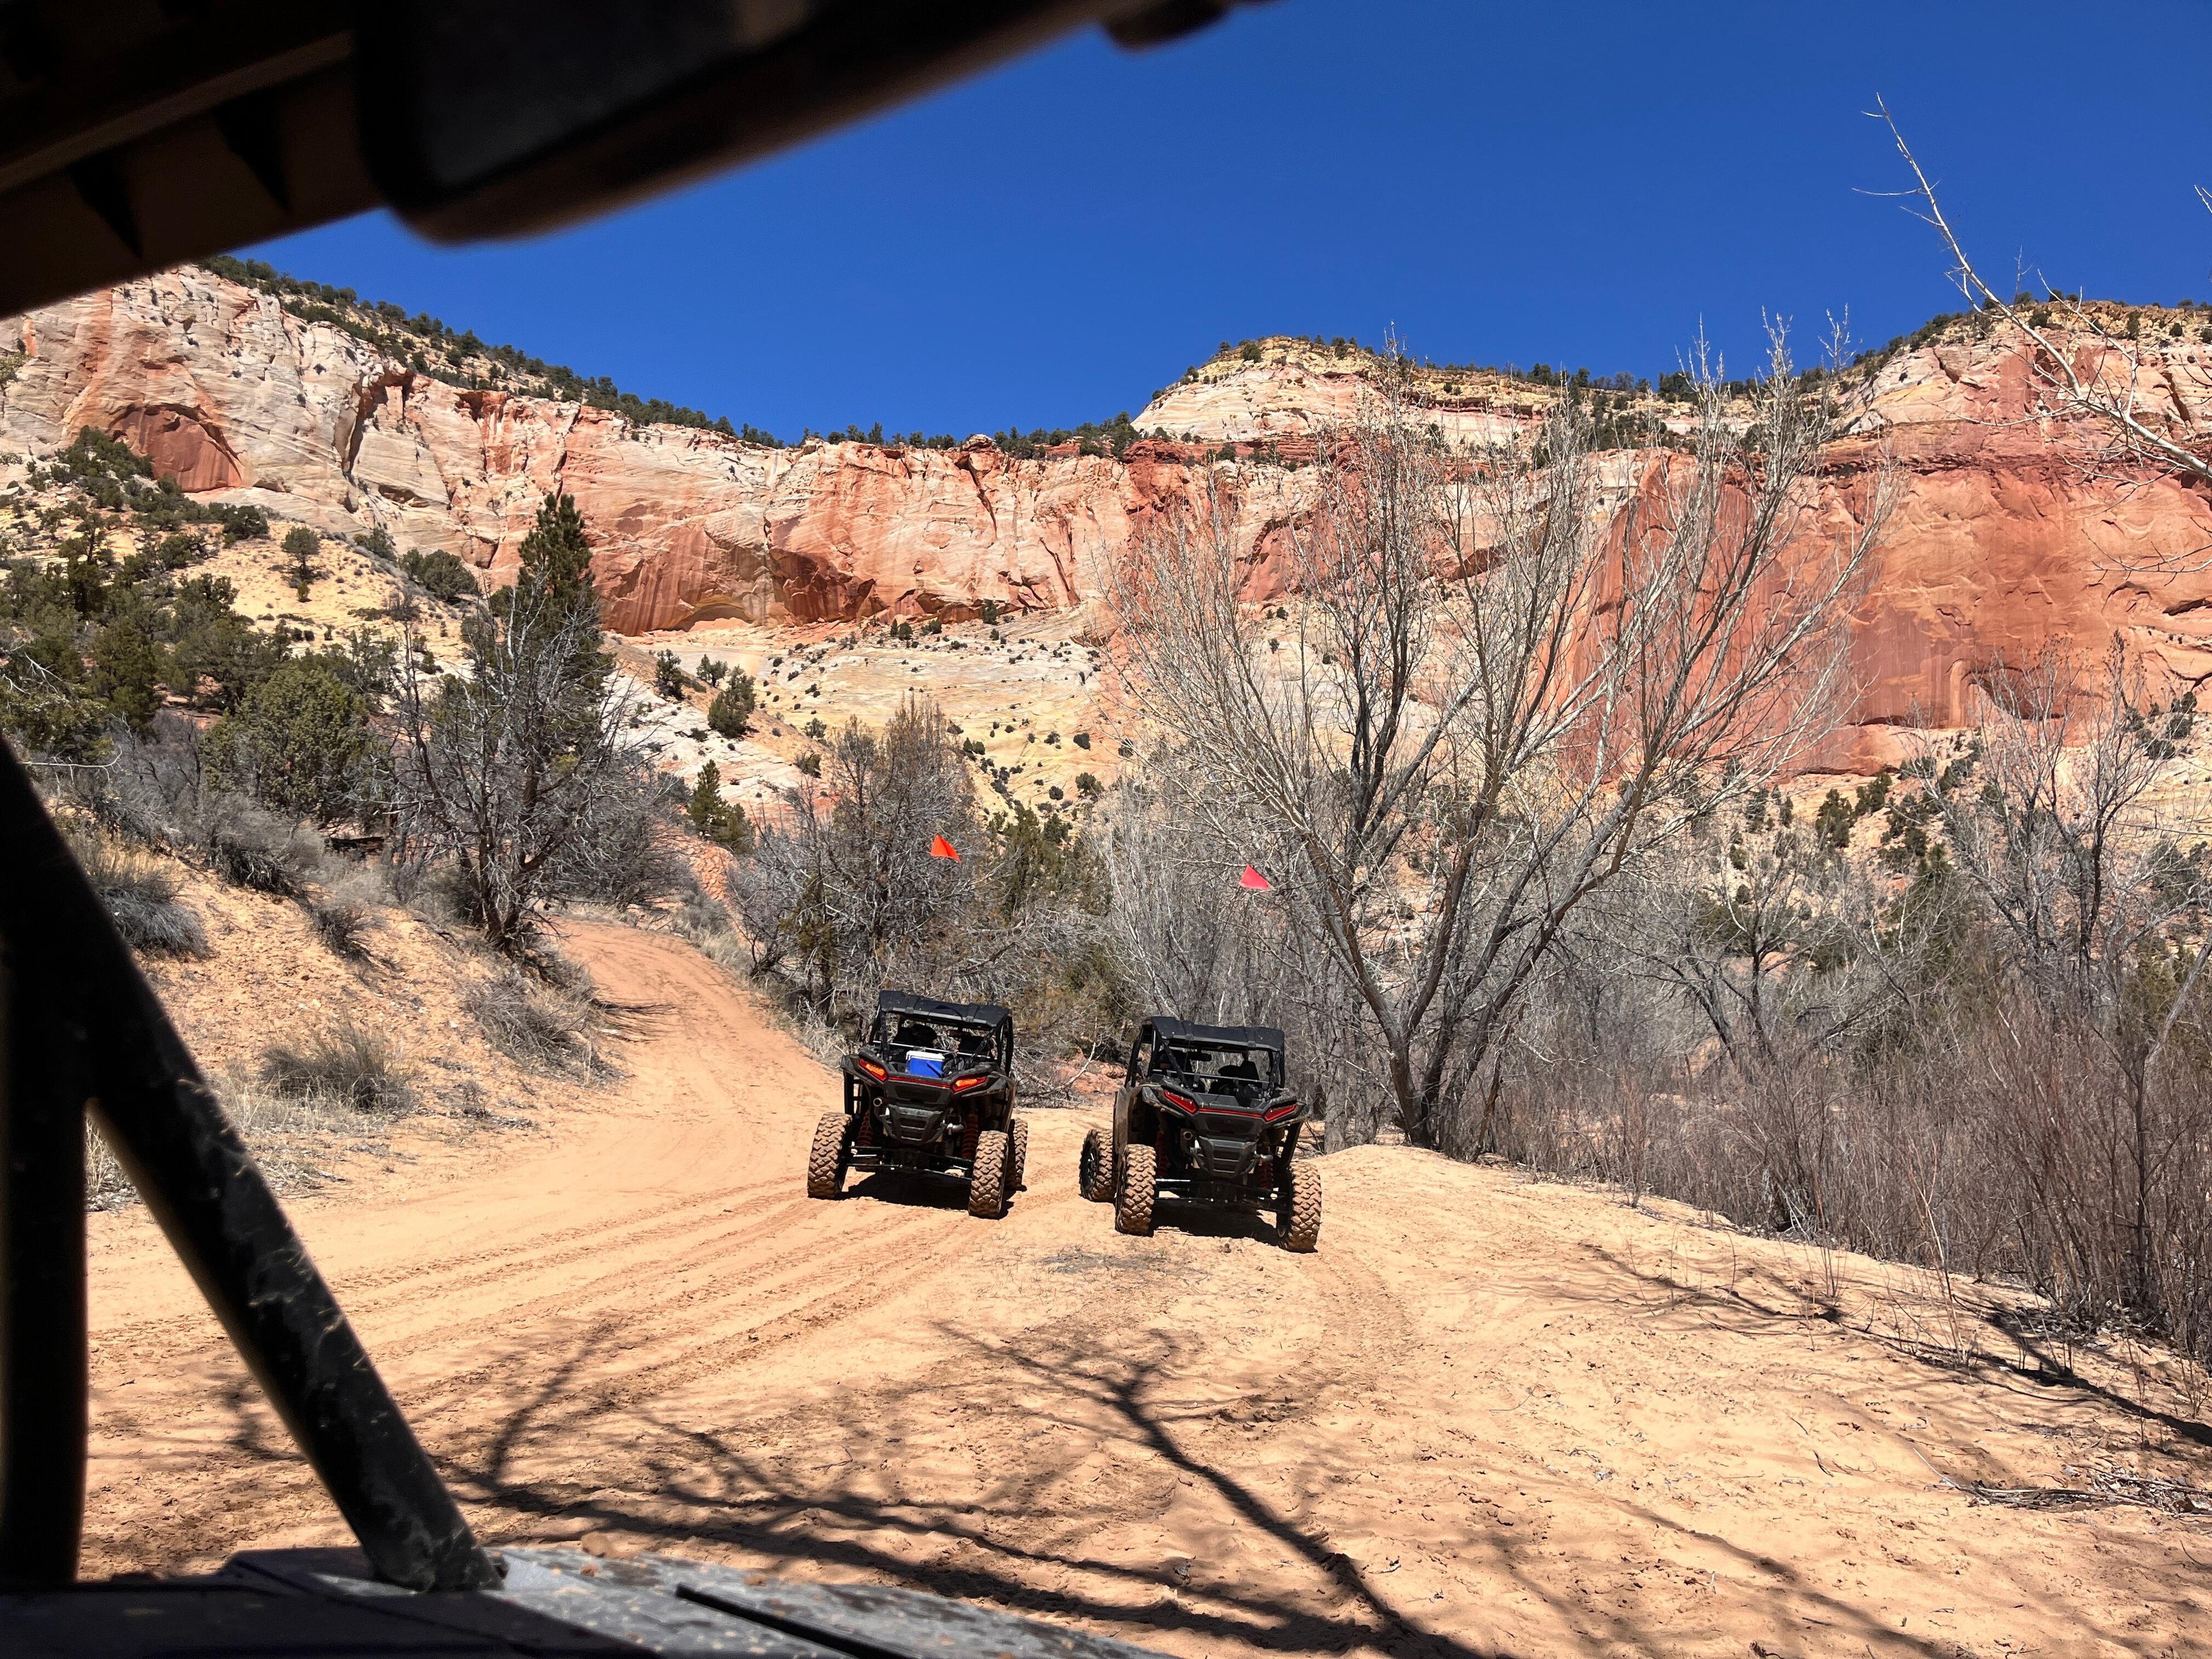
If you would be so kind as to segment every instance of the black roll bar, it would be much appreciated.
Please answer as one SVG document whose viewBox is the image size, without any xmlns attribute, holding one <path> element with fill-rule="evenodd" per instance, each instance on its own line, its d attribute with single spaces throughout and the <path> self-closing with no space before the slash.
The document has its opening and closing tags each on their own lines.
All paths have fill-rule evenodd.
<svg viewBox="0 0 2212 1659">
<path fill-rule="evenodd" d="M 85 1299 L 84 1128 L 88 1110 L 381 1577 L 416 1590 L 483 1589 L 498 1577 L 234 1127 L 230 1124 L 11 752 L 0 744 L 0 1586 L 47 1589 L 74 1582 L 84 1506 L 88 1371 Z"/>
</svg>

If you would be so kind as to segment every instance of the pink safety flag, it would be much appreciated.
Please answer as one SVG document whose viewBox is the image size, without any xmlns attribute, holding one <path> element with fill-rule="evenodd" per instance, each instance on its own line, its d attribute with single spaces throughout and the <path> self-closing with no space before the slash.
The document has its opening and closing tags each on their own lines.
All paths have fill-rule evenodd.
<svg viewBox="0 0 2212 1659">
<path fill-rule="evenodd" d="M 1260 891 L 1272 890 L 1272 884 L 1253 866 L 1248 864 L 1243 870 L 1238 884 L 1243 890 Z"/>
<path fill-rule="evenodd" d="M 933 839 L 930 850 L 931 856 L 960 861 L 960 855 L 951 843 L 941 835 L 938 835 Z"/>
</svg>

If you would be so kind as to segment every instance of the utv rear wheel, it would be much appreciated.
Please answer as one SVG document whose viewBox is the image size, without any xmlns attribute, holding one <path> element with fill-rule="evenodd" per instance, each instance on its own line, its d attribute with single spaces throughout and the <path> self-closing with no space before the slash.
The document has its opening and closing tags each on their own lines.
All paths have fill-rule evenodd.
<svg viewBox="0 0 2212 1659">
<path fill-rule="evenodd" d="M 1026 1167 L 1030 1135 L 1029 1127 L 1024 1119 L 1018 1116 L 1010 1119 L 1011 1165 L 1008 1193 L 1017 1193 L 1026 1188 Z"/>
<path fill-rule="evenodd" d="M 1311 1253 L 1316 1248 L 1322 1223 L 1322 1197 L 1321 1176 L 1309 1162 L 1292 1162 L 1277 1205 L 1279 1243 L 1292 1253 Z"/>
<path fill-rule="evenodd" d="M 1087 1133 L 1081 1152 L 1079 1167 L 1079 1187 L 1082 1196 L 1090 1201 L 1103 1203 L 1112 1201 L 1115 1197 L 1115 1178 L 1107 1131 L 1094 1127 Z"/>
<path fill-rule="evenodd" d="M 1005 1213 L 1008 1194 L 1010 1139 L 1006 1131 L 981 1132 L 972 1164 L 968 1208 L 971 1215 L 986 1218 L 998 1218 Z"/>
<path fill-rule="evenodd" d="M 1148 1237 L 1153 1229 L 1157 1188 L 1157 1154 L 1153 1147 L 1132 1145 L 1124 1152 L 1119 1190 L 1116 1195 L 1115 1222 L 1117 1232 Z"/>
<path fill-rule="evenodd" d="M 841 1111 L 824 1115 L 818 1121 L 812 1139 L 807 1170 L 807 1194 L 811 1199 L 833 1199 L 840 1195 L 848 1165 L 848 1118 Z"/>
</svg>

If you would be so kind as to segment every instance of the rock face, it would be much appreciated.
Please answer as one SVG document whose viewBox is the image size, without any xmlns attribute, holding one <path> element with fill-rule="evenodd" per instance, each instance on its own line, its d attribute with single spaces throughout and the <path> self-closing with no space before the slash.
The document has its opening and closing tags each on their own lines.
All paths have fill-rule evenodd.
<svg viewBox="0 0 2212 1659">
<path fill-rule="evenodd" d="M 1886 450 L 1900 473 L 1898 501 L 1875 562 L 1869 594 L 1853 620 L 1853 655 L 1861 691 L 1852 725 L 1832 747 L 1838 769 L 1864 770 L 1905 757 L 1908 726 L 1956 726 L 1972 719 L 1975 695 L 1996 676 L 2059 652 L 2094 668 L 2117 640 L 2142 668 L 2150 693 L 2166 698 L 2212 676 L 2212 495 L 2139 465 L 2100 464 L 2103 433 L 2039 418 L 2027 357 L 2018 350 L 1972 338 L 1929 344 L 1892 361 L 1832 456 L 1842 471 L 1873 468 Z M 2160 343 L 2146 346 L 2139 415 L 2203 451 L 2209 435 L 2203 397 L 2212 391 L 2212 345 L 2198 337 L 2204 314 L 2148 313 Z M 2078 345 L 2080 366 L 2094 365 L 2105 348 Z"/>
<path fill-rule="evenodd" d="M 879 613 L 970 615 L 983 600 L 1019 609 L 1068 607 L 1104 590 L 1107 562 L 1139 520 L 1171 502 L 1195 502 L 1216 471 L 1170 447 L 1139 446 L 1126 463 L 1099 456 L 1014 460 L 984 443 L 948 452 L 839 443 L 774 451 L 700 428 L 646 425 L 577 404 L 454 388 L 374 350 L 331 325 L 301 322 L 269 296 L 189 266 L 0 324 L 0 339 L 24 358 L 0 393 L 0 443 L 35 453 L 52 451 L 87 425 L 124 437 L 189 491 L 254 504 L 336 534 L 386 527 L 400 547 L 441 547 L 493 574 L 512 568 L 540 499 L 556 488 L 574 495 L 598 549 L 596 572 L 610 627 L 633 635 L 719 617 L 808 621 Z M 1253 557 L 1264 562 L 1298 506 L 1294 473 L 1246 468 L 1235 522 Z"/>
<path fill-rule="evenodd" d="M 1024 611 L 1074 606 L 1109 593 L 1111 560 L 1146 518 L 1221 494 L 1262 597 L 1274 592 L 1285 532 L 1307 505 L 1309 473 L 1203 459 L 1221 443 L 1294 446 L 1356 413 L 1366 388 L 1361 359 L 1287 348 L 1211 364 L 1154 399 L 1136 424 L 1197 443 L 1139 443 L 1127 455 L 1014 459 L 980 441 L 951 452 L 837 443 L 776 451 L 702 429 L 646 425 L 578 404 L 453 387 L 324 323 L 301 322 L 269 296 L 188 267 L 0 323 L 0 342 L 22 356 L 0 391 L 0 446 L 48 453 L 87 425 L 123 436 L 190 491 L 249 502 L 337 534 L 385 526 L 401 547 L 444 547 L 495 574 L 511 568 L 540 498 L 557 488 L 575 496 L 599 549 L 595 568 L 611 627 L 634 635 L 721 618 L 802 623 L 879 613 L 970 615 L 985 600 Z M 1841 478 L 1825 509 L 1839 521 L 1862 507 L 1864 479 L 1886 452 L 1899 470 L 1900 495 L 1866 600 L 1851 623 L 1860 703 L 1822 763 L 1860 770 L 1901 757 L 1905 724 L 1959 725 L 1990 676 L 2057 648 L 2092 659 L 2121 639 L 2166 685 L 2198 684 L 2212 675 L 2212 507 L 2204 492 L 2133 468 L 2093 465 L 2093 435 L 2036 420 L 2027 359 L 1960 324 L 1885 364 L 1832 454 Z M 2206 313 L 2146 311 L 2144 408 L 2173 430 L 2203 439 L 2212 376 Z M 1438 423 L 1455 440 L 1491 440 L 1530 418 L 1547 393 L 1497 376 L 1424 379 Z"/>
</svg>

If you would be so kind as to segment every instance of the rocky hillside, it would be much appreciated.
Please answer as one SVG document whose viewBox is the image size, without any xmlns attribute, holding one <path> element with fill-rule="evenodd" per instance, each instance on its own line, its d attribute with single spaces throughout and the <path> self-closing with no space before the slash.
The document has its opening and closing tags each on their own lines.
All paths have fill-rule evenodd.
<svg viewBox="0 0 2212 1659">
<path fill-rule="evenodd" d="M 510 564 L 539 498 L 556 487 L 574 495 L 599 544 L 598 574 L 611 626 L 632 635 L 718 623 L 776 627 L 884 614 L 962 621 L 993 605 L 1011 612 L 1063 612 L 1100 593 L 1107 562 L 1148 515 L 1189 501 L 1231 454 L 1238 526 L 1263 591 L 1285 528 L 1302 510 L 1312 434 L 1355 410 L 1374 360 L 1356 349 L 1274 339 L 1224 354 L 1158 395 L 1133 421 L 1153 437 L 1111 453 L 1071 443 L 1023 459 L 981 438 L 949 449 L 839 441 L 781 448 L 702 425 L 658 424 L 546 392 L 547 381 L 459 351 L 433 359 L 379 325 L 374 307 L 346 314 L 187 267 L 1 323 L 0 445 L 26 456 L 49 453 L 88 425 L 122 436 L 195 495 L 248 503 L 340 535 L 386 527 L 401 547 L 443 548 L 494 574 Z M 1897 726 L 1960 722 L 1978 677 L 2057 645 L 2094 654 L 2121 636 L 2176 684 L 2212 676 L 2212 581 L 2198 550 L 2212 547 L 2212 501 L 2173 482 L 2093 467 L 2086 435 L 2032 419 L 2027 362 L 1969 318 L 1934 325 L 1877 355 L 1839 384 L 1851 420 L 1837 456 L 1848 479 L 1888 450 L 1905 469 L 1905 489 L 1869 599 L 1855 623 L 1862 701 L 1826 763 L 1855 770 L 1898 757 Z M 2114 325 L 2141 337 L 2146 404 L 2179 430 L 2207 432 L 2202 395 L 2212 392 L 2212 312 L 2112 307 Z M 1450 436 L 1486 438 L 1534 416 L 1550 389 L 1490 370 L 1439 368 L 1422 372 L 1417 390 Z M 1604 391 L 1614 416 L 1663 420 L 1669 405 L 1646 389 Z M 1618 459 L 1627 487 L 1655 459 L 1625 450 Z"/>
</svg>

